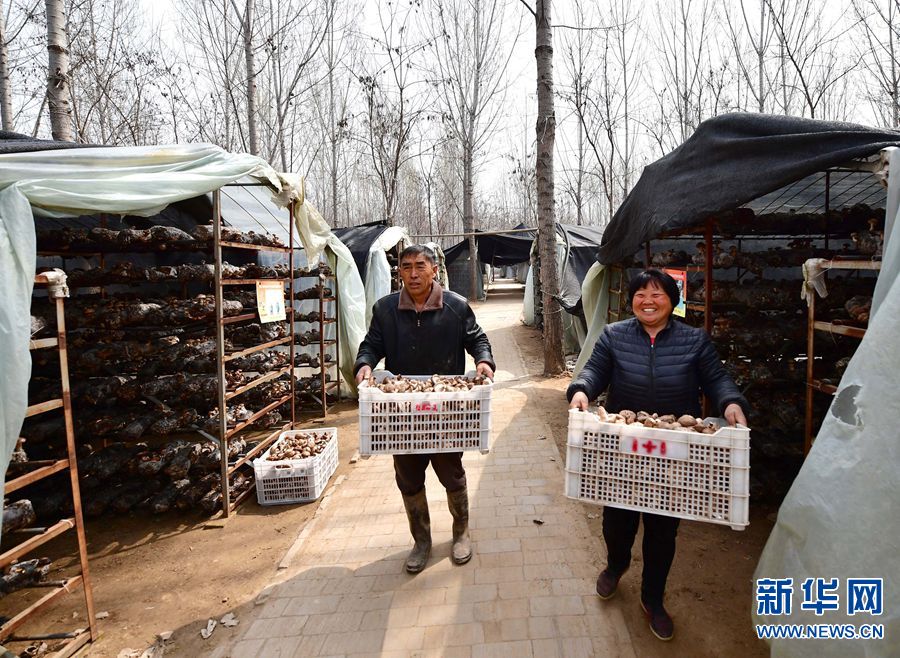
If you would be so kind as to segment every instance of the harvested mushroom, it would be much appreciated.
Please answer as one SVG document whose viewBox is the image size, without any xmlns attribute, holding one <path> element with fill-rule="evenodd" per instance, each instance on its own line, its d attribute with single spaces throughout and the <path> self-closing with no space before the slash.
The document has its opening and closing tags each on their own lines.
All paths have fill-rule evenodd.
<svg viewBox="0 0 900 658">
<path fill-rule="evenodd" d="M 376 382 L 375 377 L 369 377 L 367 383 L 370 388 L 376 388 L 386 393 L 429 393 L 458 392 L 470 390 L 476 386 L 485 384 L 487 380 L 481 375 L 471 378 L 460 376 L 435 375 L 425 380 L 412 379 L 399 375 L 395 377 L 389 377 L 380 383 Z"/>
</svg>

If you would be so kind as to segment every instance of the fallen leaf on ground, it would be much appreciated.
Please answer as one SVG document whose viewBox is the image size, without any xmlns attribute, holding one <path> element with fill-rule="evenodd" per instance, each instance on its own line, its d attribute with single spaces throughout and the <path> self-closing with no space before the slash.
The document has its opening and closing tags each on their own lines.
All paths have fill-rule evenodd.
<svg viewBox="0 0 900 658">
<path fill-rule="evenodd" d="M 220 623 L 225 627 L 233 627 L 238 625 L 239 621 L 235 617 L 233 613 L 229 612 L 220 619 Z"/>
<path fill-rule="evenodd" d="M 541 519 L 533 519 L 533 523 L 537 525 L 543 525 L 544 523 L 545 522 Z"/>
<path fill-rule="evenodd" d="M 104 611 L 96 613 L 95 618 L 99 620 L 108 618 L 110 614 L 108 611 Z"/>
</svg>

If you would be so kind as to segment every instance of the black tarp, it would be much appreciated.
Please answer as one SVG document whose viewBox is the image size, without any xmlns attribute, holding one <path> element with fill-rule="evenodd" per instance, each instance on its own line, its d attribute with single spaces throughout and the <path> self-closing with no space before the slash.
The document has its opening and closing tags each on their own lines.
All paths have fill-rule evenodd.
<svg viewBox="0 0 900 658">
<path fill-rule="evenodd" d="M 516 264 L 529 261 L 531 246 L 537 234 L 536 230 L 528 232 L 505 234 L 476 235 L 476 242 L 479 259 L 484 263 L 498 267 Z M 460 255 L 468 253 L 468 241 L 464 240 L 444 251 L 445 261 L 449 267 Z M 516 229 L 529 228 L 521 224 Z"/>
<path fill-rule="evenodd" d="M 91 145 L 69 142 L 38 139 L 27 135 L 8 131 L 0 131 L 0 154 L 4 154 L 64 149 L 89 147 L 95 145 Z"/>
<path fill-rule="evenodd" d="M 642 243 L 666 232 L 695 226 L 710 216 L 731 210 L 811 174 L 859 158 L 870 156 L 889 146 L 900 144 L 900 131 L 876 129 L 854 124 L 760 114 L 734 113 L 719 116 L 701 123 L 693 135 L 675 150 L 645 168 L 639 180 L 618 210 L 605 231 L 596 259 L 605 264 L 620 262 L 638 251 Z"/>
<path fill-rule="evenodd" d="M 357 226 L 344 228 L 336 228 L 332 229 L 333 234 L 349 249 L 364 283 L 366 279 L 366 268 L 369 252 L 372 245 L 387 228 L 387 223 L 383 221 L 377 221 Z"/>
<path fill-rule="evenodd" d="M 582 283 L 588 271 L 593 265 L 596 260 L 597 251 L 604 233 L 603 229 L 597 227 L 557 224 L 557 232 L 566 242 L 566 259 L 559 284 L 559 295 L 558 300 L 565 310 L 571 313 L 580 313 L 581 307 Z"/>
</svg>

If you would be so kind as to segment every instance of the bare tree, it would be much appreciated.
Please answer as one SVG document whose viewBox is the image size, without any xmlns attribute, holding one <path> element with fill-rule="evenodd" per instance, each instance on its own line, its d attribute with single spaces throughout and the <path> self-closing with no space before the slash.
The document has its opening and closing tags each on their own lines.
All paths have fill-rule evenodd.
<svg viewBox="0 0 900 658">
<path fill-rule="evenodd" d="M 441 103 L 451 135 L 458 142 L 462 152 L 461 169 L 463 196 L 463 230 L 469 234 L 470 288 L 474 296 L 477 287 L 477 254 L 474 232 L 476 227 L 474 201 L 477 159 L 496 129 L 501 107 L 498 102 L 504 94 L 506 82 L 505 71 L 513 49 L 504 44 L 504 0 L 449 0 L 435 4 L 434 27 L 435 74 L 439 81 L 438 90 Z"/>
<path fill-rule="evenodd" d="M 52 136 L 54 140 L 72 141 L 71 106 L 69 79 L 69 59 L 68 40 L 66 32 L 66 19 L 63 0 L 46 0 L 48 67 L 47 86 L 47 96 Z"/>
<path fill-rule="evenodd" d="M 236 2 L 232 0 L 232 5 L 236 15 L 240 16 L 244 52 L 246 81 L 245 86 L 249 152 L 254 155 L 259 155 L 257 95 L 255 52 L 253 40 L 253 18 L 254 0 L 246 0 L 242 16 Z"/>
<path fill-rule="evenodd" d="M 13 121 L 11 83 L 9 73 L 9 57 L 6 26 L 6 14 L 2 0 L 0 0 L 0 125 L 4 131 L 9 131 L 13 130 Z"/>
<path fill-rule="evenodd" d="M 870 74 L 868 86 L 875 89 L 872 99 L 873 106 L 884 124 L 896 127 L 900 126 L 900 55 L 900 0 L 853 0 L 852 4 L 857 23 L 865 38 L 860 56 L 865 70 Z"/>
<path fill-rule="evenodd" d="M 829 94 L 833 94 L 841 81 L 857 67 L 858 59 L 848 61 L 841 51 L 840 41 L 845 33 L 840 26 L 840 17 L 827 24 L 823 9 L 823 5 L 815 0 L 790 1 L 786 0 L 764 0 L 771 14 L 779 45 L 782 80 L 783 112 L 790 113 L 789 90 L 793 89 L 799 93 L 803 103 L 801 114 L 808 114 L 810 118 L 824 118 L 818 110 Z"/>
<path fill-rule="evenodd" d="M 772 108 L 774 101 L 770 100 L 777 72 L 771 71 L 771 49 L 777 38 L 770 10 L 765 0 L 759 0 L 758 7 L 748 7 L 748 0 L 737 0 L 738 9 L 731 3 L 725 4 L 724 13 L 737 65 L 741 76 L 753 100 L 754 109 L 762 113 Z M 744 106 L 739 101 L 738 106 Z"/>
<path fill-rule="evenodd" d="M 556 123 L 553 94 L 553 41 L 551 15 L 551 0 L 538 0 L 533 10 L 524 0 L 520 0 L 534 16 L 536 25 L 535 55 L 536 59 L 538 111 L 536 126 L 537 151 L 536 170 L 538 209 L 538 241 L 539 249 L 544 341 L 544 375 L 553 375 L 565 371 L 565 363 L 562 344 L 563 336 L 561 310 L 558 300 L 559 288 L 556 255 L 556 232 L 554 188 L 554 150 Z"/>
<path fill-rule="evenodd" d="M 191 77 L 184 83 L 185 103 L 186 138 L 214 143 L 228 150 L 246 150 L 247 139 L 243 124 L 239 118 L 245 115 L 244 99 L 240 93 L 242 64 L 241 59 L 242 42 L 238 18 L 234 15 L 233 8 L 228 0 L 205 2 L 201 0 L 181 0 L 176 6 L 179 13 L 182 41 L 185 48 L 183 60 L 188 63 L 183 73 Z"/>
<path fill-rule="evenodd" d="M 656 26 L 662 78 L 661 106 L 668 109 L 656 126 L 657 140 L 671 148 L 688 138 L 702 119 L 706 118 L 704 74 L 710 68 L 709 55 L 712 36 L 713 4 L 708 0 L 675 0 L 657 3 Z"/>
<path fill-rule="evenodd" d="M 383 218 L 390 225 L 394 225 L 397 196 L 402 167 L 415 156 L 411 149 L 413 130 L 425 111 L 428 101 L 425 82 L 420 76 L 420 55 L 427 42 L 426 38 L 413 36 L 411 26 L 419 5 L 413 3 L 401 10 L 394 3 L 387 6 L 379 5 L 380 35 L 371 39 L 378 49 L 378 58 L 362 65 L 363 71 L 358 77 L 364 100 L 365 132 L 362 138 L 381 192 Z"/>
<path fill-rule="evenodd" d="M 347 195 L 342 186 L 347 179 L 345 147 L 349 140 L 352 116 L 351 104 L 353 91 L 352 76 L 347 74 L 355 65 L 353 58 L 355 54 L 353 32 L 353 18 L 360 9 L 357 5 L 336 0 L 327 0 L 329 20 L 320 53 L 320 59 L 325 68 L 325 82 L 317 88 L 314 105 L 319 124 L 326 142 L 320 157 L 323 162 L 323 174 L 329 185 L 329 193 L 321 196 L 320 209 L 333 226 L 338 226 L 342 197 Z"/>
<path fill-rule="evenodd" d="M 266 0 L 265 29 L 260 40 L 266 44 L 268 59 L 262 70 L 265 80 L 267 102 L 264 120 L 270 146 L 264 154 L 270 161 L 278 161 L 284 171 L 293 170 L 302 165 L 310 166 L 314 160 L 314 155 L 323 145 L 314 131 L 315 120 L 304 101 L 311 100 L 312 89 L 325 77 L 317 68 L 316 63 L 337 3 L 327 1 L 323 6 L 316 0 L 300 0 L 296 2 L 285 2 L 281 0 Z"/>
</svg>

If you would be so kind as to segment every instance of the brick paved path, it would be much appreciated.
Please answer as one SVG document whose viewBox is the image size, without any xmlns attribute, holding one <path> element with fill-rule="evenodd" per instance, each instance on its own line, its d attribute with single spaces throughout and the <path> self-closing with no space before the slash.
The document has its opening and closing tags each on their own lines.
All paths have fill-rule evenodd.
<svg viewBox="0 0 900 658">
<path fill-rule="evenodd" d="M 546 411 L 529 402 L 529 378 L 511 331 L 521 312 L 521 296 L 499 295 L 476 307 L 477 317 L 491 339 L 499 369 L 493 399 L 493 443 L 490 455 L 466 453 L 464 460 L 468 477 L 474 557 L 468 565 L 454 566 L 450 560 L 451 521 L 445 493 L 430 468 L 427 482 L 434 546 L 427 568 L 415 577 L 404 573 L 404 561 L 412 543 L 389 456 L 361 460 L 349 476 L 335 487 L 290 560 L 289 577 L 261 593 L 253 618 L 242 619 L 243 633 L 233 645 L 217 649 L 216 656 L 249 657 L 363 656 L 524 657 L 634 656 L 631 639 L 618 606 L 602 605 L 592 590 L 600 562 L 600 543 L 590 535 L 580 506 L 562 496 L 564 464 L 544 419 Z"/>
</svg>

